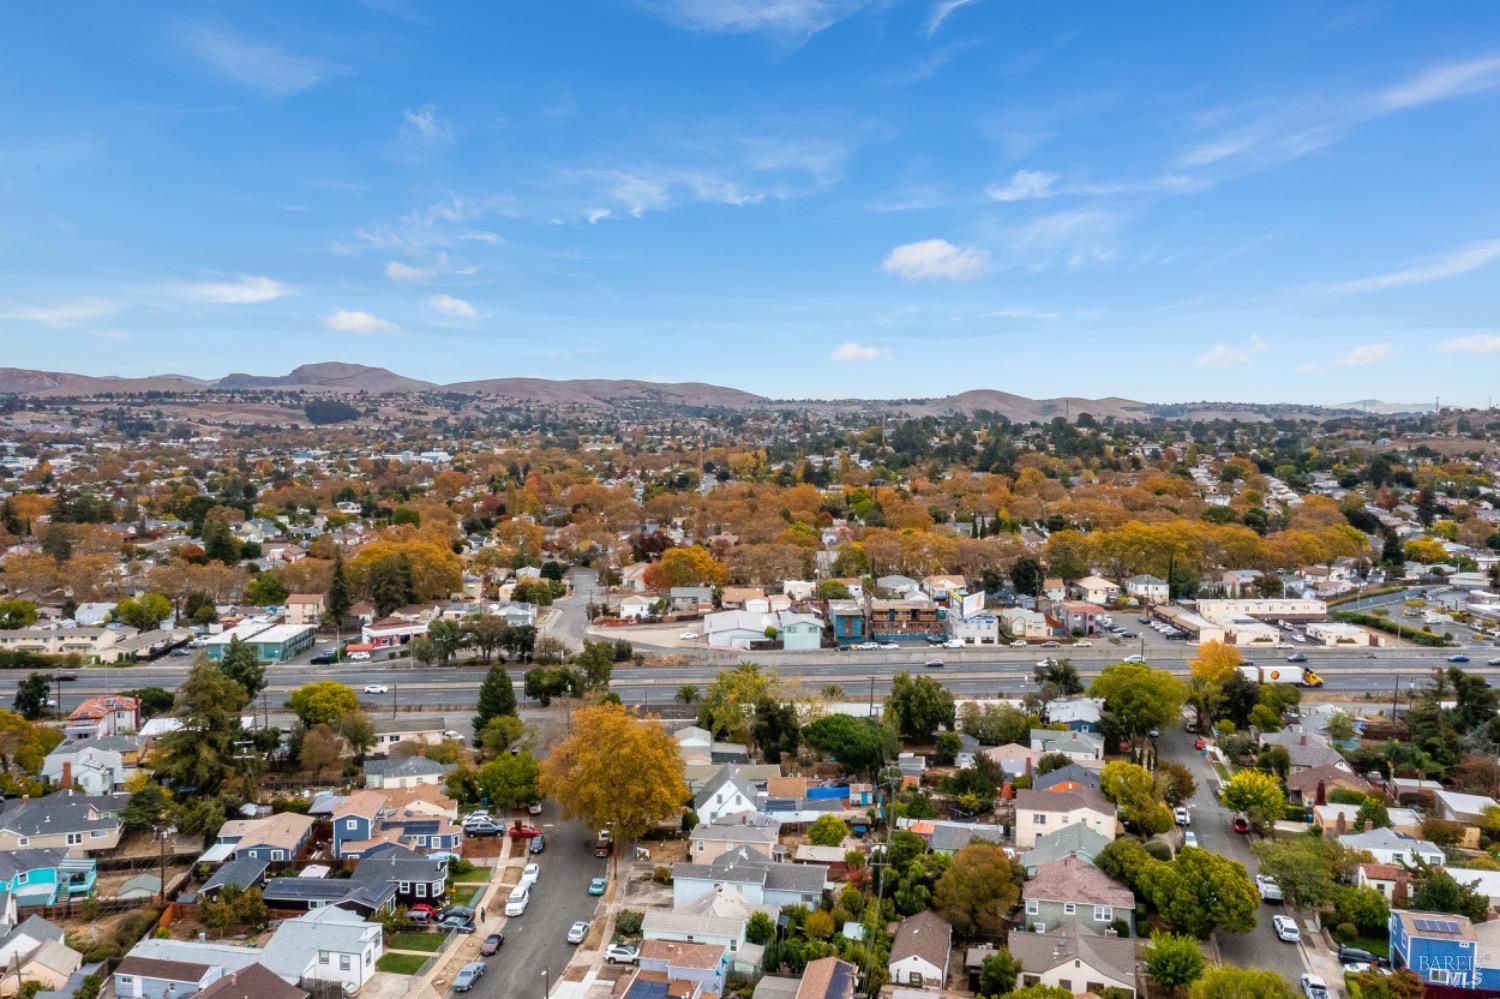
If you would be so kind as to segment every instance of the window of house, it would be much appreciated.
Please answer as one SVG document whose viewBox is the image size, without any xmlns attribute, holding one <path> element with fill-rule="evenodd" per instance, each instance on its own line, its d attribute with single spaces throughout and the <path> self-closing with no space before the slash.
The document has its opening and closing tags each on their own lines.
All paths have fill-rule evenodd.
<svg viewBox="0 0 1500 999">
<path fill-rule="evenodd" d="M 1428 980 L 1436 984 L 1448 984 L 1450 976 L 1448 969 L 1440 968 L 1431 968 L 1428 972 Z"/>
<path fill-rule="evenodd" d="M 1025 910 L 1027 914 L 1034 915 L 1039 913 L 1039 900 L 1027 900 Z"/>
<path fill-rule="evenodd" d="M 21 885 L 28 883 L 29 877 L 29 872 L 20 872 L 16 878 L 16 884 Z"/>
<path fill-rule="evenodd" d="M 399 893 L 406 894 L 410 892 L 410 882 L 399 882 Z"/>
<path fill-rule="evenodd" d="M 1038 922 L 1033 925 L 1033 931 L 1037 933 L 1045 933 L 1048 925 L 1044 922 Z"/>
<path fill-rule="evenodd" d="M 1064 915 L 1072 915 L 1076 914 L 1076 903 L 1064 903 Z"/>
<path fill-rule="evenodd" d="M 105 838 L 110 834 L 110 830 L 104 829 L 98 829 L 90 831 L 90 838 Z"/>
<path fill-rule="evenodd" d="M 25 848 L 29 846 L 29 837 L 24 837 L 18 837 L 18 848 Z"/>
<path fill-rule="evenodd" d="M 1113 912 L 1112 907 L 1102 906 L 1094 906 L 1094 920 L 1097 922 L 1111 922 L 1113 919 Z"/>
<path fill-rule="evenodd" d="M 325 950 L 320 950 L 318 953 L 318 960 L 321 965 L 327 965 L 329 962 L 329 952 Z"/>
<path fill-rule="evenodd" d="M 79 845 L 82 841 L 82 833 L 66 833 L 66 845 Z"/>
<path fill-rule="evenodd" d="M 353 818 L 346 820 L 346 829 L 351 830 L 355 829 L 357 826 L 357 821 Z"/>
<path fill-rule="evenodd" d="M 1044 813 L 1035 813 L 1033 816 L 1033 825 L 1042 825 L 1046 824 L 1047 818 Z"/>
<path fill-rule="evenodd" d="M 345 954 L 341 954 L 339 958 L 339 966 L 341 971 L 347 971 L 351 970 L 351 960 L 349 955 Z"/>
<path fill-rule="evenodd" d="M 425 897 L 426 895 L 427 883 L 415 883 L 416 892 L 415 893 L 417 897 Z"/>
<path fill-rule="evenodd" d="M 1071 980 L 1059 980 L 1059 987 L 1064 990 L 1071 993 L 1073 990 Z"/>
<path fill-rule="evenodd" d="M 285 859 L 285 851 L 278 849 L 272 851 L 272 860 L 280 861 Z"/>
</svg>

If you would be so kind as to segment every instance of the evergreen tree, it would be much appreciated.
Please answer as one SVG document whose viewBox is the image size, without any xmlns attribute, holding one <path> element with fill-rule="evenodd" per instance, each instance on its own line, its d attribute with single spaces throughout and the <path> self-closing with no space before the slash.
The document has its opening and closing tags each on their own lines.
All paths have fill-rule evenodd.
<svg viewBox="0 0 1500 999">
<path fill-rule="evenodd" d="M 226 565 L 233 565 L 240 560 L 240 545 L 231 533 L 228 526 L 221 516 L 210 516 L 204 523 L 202 537 L 205 561 L 221 561 Z"/>
<path fill-rule="evenodd" d="M 201 660 L 196 663 L 179 689 L 174 714 L 182 726 L 165 736 L 154 761 L 157 775 L 177 787 L 192 788 L 197 796 L 215 795 L 228 785 L 244 796 L 260 769 L 260 757 L 235 745 L 248 738 L 241 725 L 241 712 L 249 700 L 243 688 L 211 661 Z"/>
<path fill-rule="evenodd" d="M 219 667 L 225 676 L 239 684 L 243 689 L 248 699 L 253 700 L 265 687 L 265 664 L 259 660 L 255 648 L 237 636 L 232 636 L 221 661 Z"/>
<path fill-rule="evenodd" d="M 496 664 L 490 668 L 480 688 L 476 705 L 477 713 L 473 720 L 473 728 L 476 735 L 481 732 L 492 718 L 503 715 L 517 715 L 517 704 L 512 682 L 503 664 Z"/>
<path fill-rule="evenodd" d="M 342 622 L 348 615 L 352 605 L 349 583 L 341 549 L 335 547 L 332 573 L 328 589 L 325 595 L 326 614 L 336 625 Z"/>
</svg>

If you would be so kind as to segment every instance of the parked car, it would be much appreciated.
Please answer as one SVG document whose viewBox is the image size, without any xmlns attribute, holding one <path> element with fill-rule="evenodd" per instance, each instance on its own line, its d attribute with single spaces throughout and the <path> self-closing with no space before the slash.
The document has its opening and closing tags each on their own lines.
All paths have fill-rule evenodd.
<svg viewBox="0 0 1500 999">
<path fill-rule="evenodd" d="M 335 654 L 331 653 L 321 653 L 313 656 L 309 659 L 309 664 L 314 665 L 331 665 L 337 662 L 337 658 Z"/>
<path fill-rule="evenodd" d="M 1248 818 L 1241 814 L 1235 814 L 1232 818 L 1231 826 L 1236 833 L 1247 833 L 1251 830 Z"/>
<path fill-rule="evenodd" d="M 517 820 L 512 825 L 508 832 L 514 838 L 531 838 L 542 834 L 537 827 L 529 825 Z"/>
<path fill-rule="evenodd" d="M 517 885 L 512 891 L 506 902 L 504 913 L 507 917 L 520 916 L 524 914 L 528 905 L 530 892 L 527 886 Z"/>
<path fill-rule="evenodd" d="M 347 653 L 347 659 L 351 661 L 366 661 L 371 659 L 371 652 L 361 650 Z"/>
<path fill-rule="evenodd" d="M 964 648 L 965 644 L 962 639 L 950 639 L 943 643 L 943 646 L 952 649 L 959 649 Z"/>
<path fill-rule="evenodd" d="M 1177 825 L 1185 827 L 1191 824 L 1191 814 L 1186 806 L 1177 806 L 1174 811 L 1174 820 Z"/>
<path fill-rule="evenodd" d="M 569 927 L 566 937 L 568 943 L 575 944 L 581 943 L 585 938 L 588 932 L 589 922 L 581 920 L 575 922 Z"/>
<path fill-rule="evenodd" d="M 1284 894 L 1278 883 L 1271 877 L 1267 875 L 1256 875 L 1255 882 L 1261 899 L 1266 902 L 1279 902 L 1284 900 Z"/>
<path fill-rule="evenodd" d="M 1206 747 L 1207 743 L 1205 737 L 1199 735 L 1194 742 L 1194 746 L 1195 750 L 1201 751 Z"/>
<path fill-rule="evenodd" d="M 484 956 L 493 956 L 505 942 L 505 938 L 503 933 L 489 933 L 481 945 L 480 954 Z"/>
<path fill-rule="evenodd" d="M 452 905 L 444 908 L 438 912 L 438 916 L 439 920 L 444 920 L 452 918 L 463 920 L 472 920 L 476 914 L 474 909 L 470 907 L 461 905 Z"/>
<path fill-rule="evenodd" d="M 504 831 L 504 827 L 491 819 L 487 818 L 465 823 L 462 827 L 465 833 L 471 836 L 477 837 L 500 836 Z"/>
<path fill-rule="evenodd" d="M 546 848 L 545 837 L 538 835 L 531 838 L 528 848 L 528 853 L 534 855 L 542 853 Z"/>
<path fill-rule="evenodd" d="M 192 655 L 192 652 L 186 648 L 172 648 L 169 653 L 169 656 L 178 657 L 183 657 Z"/>
<path fill-rule="evenodd" d="M 454 992 L 466 992 L 471 990 L 480 977 L 484 974 L 485 966 L 482 961 L 474 961 L 464 965 L 454 979 L 452 986 Z"/>
<path fill-rule="evenodd" d="M 925 668 L 944 668 L 944 661 L 939 658 L 930 658 L 925 663 Z"/>
<path fill-rule="evenodd" d="M 472 934 L 477 930 L 472 916 L 467 918 L 455 915 L 444 918 L 438 922 L 438 929 L 455 932 L 462 934 Z"/>
<path fill-rule="evenodd" d="M 423 903 L 418 903 L 411 906 L 407 912 L 407 917 L 411 922 L 425 923 L 433 920 L 436 916 L 436 911 L 433 906 Z"/>
<path fill-rule="evenodd" d="M 1195 833 L 1191 831 L 1184 832 L 1183 848 L 1197 848 L 1199 844 Z"/>
<path fill-rule="evenodd" d="M 601 859 L 609 856 L 612 851 L 613 841 L 605 835 L 601 834 L 595 841 L 593 849 L 594 856 Z"/>
<path fill-rule="evenodd" d="M 542 813 L 543 809 L 542 803 L 539 801 L 533 801 L 528 803 L 527 808 L 528 815 L 538 815 Z"/>
<path fill-rule="evenodd" d="M 465 814 L 461 821 L 461 825 L 467 825 L 472 822 L 485 821 L 493 821 L 492 817 L 487 809 L 481 808 Z"/>
<path fill-rule="evenodd" d="M 590 880 L 587 893 L 591 896 L 601 896 L 605 893 L 607 886 L 607 879 L 603 877 L 596 877 Z"/>
<path fill-rule="evenodd" d="M 1295 943 L 1300 941 L 1300 932 L 1293 917 L 1279 914 L 1273 917 L 1273 927 L 1276 934 L 1281 941 Z"/>
<path fill-rule="evenodd" d="M 540 867 L 539 863 L 529 863 L 523 869 L 519 884 L 530 887 L 535 885 L 539 879 Z"/>
<path fill-rule="evenodd" d="M 1374 966 L 1379 962 L 1374 954 L 1369 951 L 1346 945 L 1339 947 L 1338 956 L 1339 961 L 1342 965 L 1361 964 L 1368 966 Z"/>
<path fill-rule="evenodd" d="M 608 964 L 623 963 L 633 963 L 637 961 L 639 956 L 639 949 L 633 945 L 621 944 L 611 944 L 605 950 L 605 959 Z"/>
<path fill-rule="evenodd" d="M 1074 647 L 1092 647 L 1092 643 L 1087 640 L 1076 640 L 1073 644 Z"/>
<path fill-rule="evenodd" d="M 1300 976 L 1300 984 L 1306 999 L 1329 999 L 1329 992 L 1325 981 L 1319 975 L 1305 973 Z"/>
<path fill-rule="evenodd" d="M 389 688 L 383 684 L 373 683 L 364 685 L 363 692 L 367 694 L 384 694 L 389 693 Z"/>
<path fill-rule="evenodd" d="M 863 642 L 855 645 L 854 648 L 861 651 L 871 651 L 878 650 L 880 647 L 878 643 L 872 642 Z"/>
<path fill-rule="evenodd" d="M 695 632 L 689 631 L 688 632 L 684 632 L 679 635 L 679 640 L 684 641 L 691 641 L 695 640 L 699 637 Z"/>
<path fill-rule="evenodd" d="M 898 643 L 888 641 L 888 642 L 879 643 L 878 648 L 884 650 L 896 650 L 900 647 Z"/>
<path fill-rule="evenodd" d="M 1025 648 L 1028 644 L 1025 639 L 1015 639 L 1009 643 L 1012 648 Z"/>
</svg>

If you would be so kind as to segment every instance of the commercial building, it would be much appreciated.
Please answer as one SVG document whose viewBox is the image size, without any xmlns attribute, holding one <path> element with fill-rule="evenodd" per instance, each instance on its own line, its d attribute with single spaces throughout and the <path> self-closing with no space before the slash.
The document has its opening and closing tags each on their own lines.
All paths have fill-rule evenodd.
<svg viewBox="0 0 1500 999">
<path fill-rule="evenodd" d="M 209 659 L 217 661 L 222 659 L 230 643 L 236 638 L 254 648 L 259 659 L 264 662 L 283 662 L 310 648 L 315 642 L 315 630 L 312 626 L 291 624 L 276 624 L 265 622 L 246 622 L 207 640 L 205 651 Z"/>
</svg>

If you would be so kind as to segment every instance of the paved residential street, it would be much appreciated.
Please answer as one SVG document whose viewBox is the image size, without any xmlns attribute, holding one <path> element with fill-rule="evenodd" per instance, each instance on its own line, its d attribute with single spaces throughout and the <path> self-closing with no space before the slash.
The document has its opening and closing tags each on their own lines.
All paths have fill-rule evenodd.
<svg viewBox="0 0 1500 999">
<path fill-rule="evenodd" d="M 1259 868 L 1249 848 L 1251 838 L 1234 832 L 1231 826 L 1231 813 L 1213 794 L 1214 771 L 1202 754 L 1193 748 L 1193 736 L 1184 732 L 1179 725 L 1163 731 L 1159 744 L 1162 759 L 1187 765 L 1198 785 L 1191 803 L 1192 829 L 1204 849 L 1243 863 L 1253 878 Z M 1265 968 L 1276 972 L 1294 985 L 1305 970 L 1300 946 L 1282 942 L 1276 936 L 1270 920 L 1274 914 L 1288 911 L 1281 904 L 1261 904 L 1256 928 L 1248 934 L 1218 933 L 1217 938 L 1224 962 L 1244 967 Z"/>
</svg>

